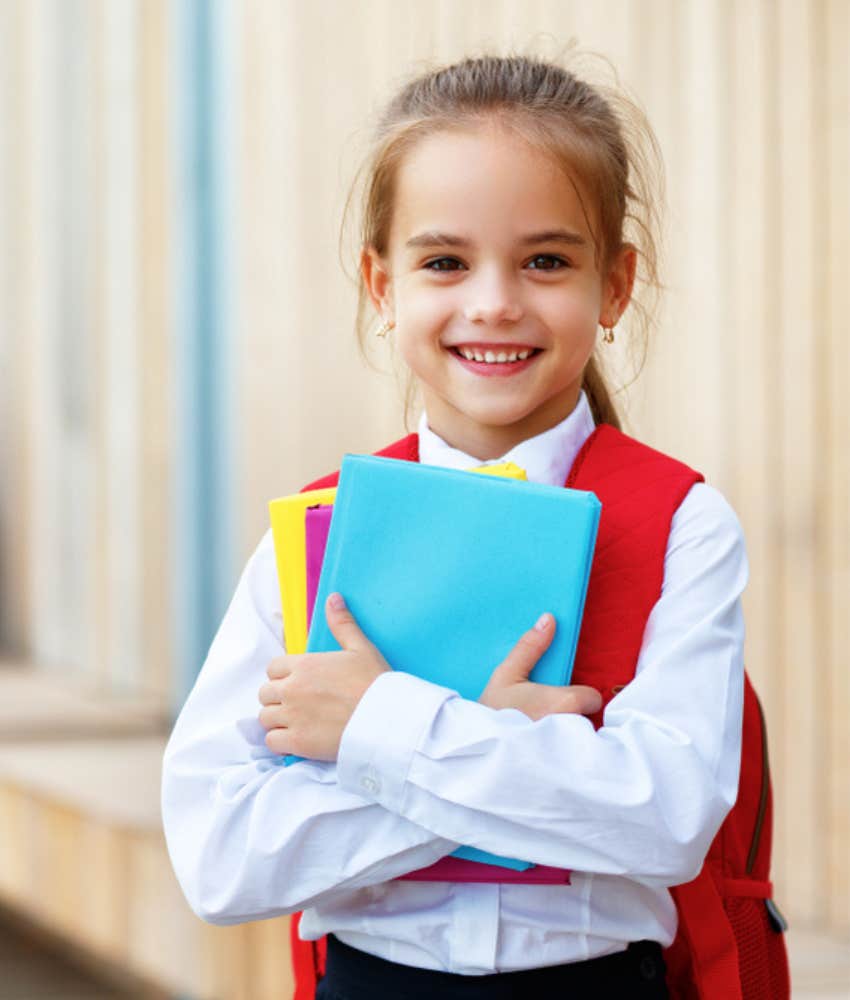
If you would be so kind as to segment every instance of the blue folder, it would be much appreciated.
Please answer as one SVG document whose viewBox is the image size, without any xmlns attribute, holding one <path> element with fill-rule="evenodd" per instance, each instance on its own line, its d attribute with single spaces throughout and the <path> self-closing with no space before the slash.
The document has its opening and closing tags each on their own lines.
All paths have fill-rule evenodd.
<svg viewBox="0 0 850 1000">
<path fill-rule="evenodd" d="M 329 593 L 339 590 L 360 627 L 393 667 L 447 687 L 474 701 L 480 696 L 492 672 L 544 611 L 553 612 L 557 625 L 553 642 L 531 672 L 532 681 L 561 685 L 569 683 L 581 622 L 602 504 L 593 493 L 373 456 L 345 455 L 343 462 L 307 646 L 307 652 L 340 650 L 325 620 L 324 605 Z M 465 857 L 523 870 L 531 865 L 464 846 L 455 852 Z"/>
</svg>

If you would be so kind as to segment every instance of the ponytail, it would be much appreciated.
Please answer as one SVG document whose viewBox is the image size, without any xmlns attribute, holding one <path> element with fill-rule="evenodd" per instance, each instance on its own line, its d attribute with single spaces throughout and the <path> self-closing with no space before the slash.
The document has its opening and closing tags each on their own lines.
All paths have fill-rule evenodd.
<svg viewBox="0 0 850 1000">
<path fill-rule="evenodd" d="M 587 396 L 595 424 L 606 423 L 621 431 L 621 421 L 615 405 L 611 397 L 605 380 L 601 372 L 596 357 L 591 357 L 585 368 L 583 378 L 582 387 Z"/>
</svg>

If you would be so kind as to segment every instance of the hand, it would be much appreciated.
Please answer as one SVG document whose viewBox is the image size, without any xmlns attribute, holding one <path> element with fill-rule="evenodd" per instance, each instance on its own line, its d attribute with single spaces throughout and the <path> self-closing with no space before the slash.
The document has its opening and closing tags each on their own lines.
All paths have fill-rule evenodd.
<svg viewBox="0 0 850 1000">
<path fill-rule="evenodd" d="M 331 594 L 326 602 L 325 611 L 330 631 L 341 646 L 341 651 L 281 656 L 271 661 L 267 669 L 269 681 L 261 686 L 258 696 L 262 706 L 258 719 L 267 731 L 265 742 L 270 750 L 281 755 L 292 754 L 318 760 L 336 760 L 342 732 L 367 688 L 382 673 L 391 669 L 380 652 L 361 631 L 340 595 Z"/>
<path fill-rule="evenodd" d="M 523 635 L 502 663 L 496 667 L 484 691 L 478 700 L 483 704 L 495 709 L 516 708 L 534 721 L 554 713 L 594 714 L 602 707 L 602 697 L 596 689 L 582 685 L 560 686 L 535 683 L 528 680 L 529 673 L 551 643 L 555 629 L 555 619 L 548 613 L 542 616 L 534 627 Z"/>
</svg>

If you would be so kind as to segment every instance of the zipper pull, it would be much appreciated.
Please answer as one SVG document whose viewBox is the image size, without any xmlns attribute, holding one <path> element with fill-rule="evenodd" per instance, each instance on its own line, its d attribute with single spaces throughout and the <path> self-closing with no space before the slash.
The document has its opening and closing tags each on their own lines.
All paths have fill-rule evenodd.
<svg viewBox="0 0 850 1000">
<path fill-rule="evenodd" d="M 768 897 L 764 902 L 771 928 L 777 933 L 782 933 L 788 930 L 788 924 L 775 902 Z"/>
</svg>

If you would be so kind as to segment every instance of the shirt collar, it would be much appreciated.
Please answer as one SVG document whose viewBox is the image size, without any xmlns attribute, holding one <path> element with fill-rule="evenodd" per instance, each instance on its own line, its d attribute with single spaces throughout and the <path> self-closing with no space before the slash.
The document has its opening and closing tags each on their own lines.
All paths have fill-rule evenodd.
<svg viewBox="0 0 850 1000">
<path fill-rule="evenodd" d="M 573 411 L 557 425 L 516 445 L 500 458 L 483 462 L 452 447 L 427 426 L 427 413 L 422 413 L 418 426 L 420 463 L 465 470 L 478 466 L 510 461 L 524 469 L 529 481 L 550 485 L 563 486 L 577 454 L 595 427 L 586 393 L 581 389 L 579 399 Z"/>
</svg>

